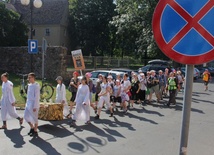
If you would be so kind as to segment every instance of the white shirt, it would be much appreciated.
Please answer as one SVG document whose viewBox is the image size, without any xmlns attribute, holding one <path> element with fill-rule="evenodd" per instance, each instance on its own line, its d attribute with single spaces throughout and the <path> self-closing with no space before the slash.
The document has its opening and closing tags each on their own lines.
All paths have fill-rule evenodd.
<svg viewBox="0 0 214 155">
<path fill-rule="evenodd" d="M 26 107 L 31 108 L 39 108 L 40 106 L 40 87 L 38 83 L 36 82 L 34 83 L 32 83 L 28 84 L 27 100 Z"/>
<path fill-rule="evenodd" d="M 2 94 L 1 103 L 3 104 L 7 104 L 8 101 L 10 104 L 15 103 L 15 98 L 13 92 L 13 84 L 12 82 L 8 80 L 7 82 L 3 82 L 2 85 Z"/>
<path fill-rule="evenodd" d="M 109 87 L 108 83 L 104 84 L 103 82 L 101 85 L 101 90 L 100 94 L 102 94 L 106 93 L 107 89 L 107 87 Z M 109 93 L 108 93 L 103 96 L 105 96 L 109 95 Z"/>
<path fill-rule="evenodd" d="M 122 90 L 124 90 L 129 89 L 127 88 L 131 86 L 131 82 L 128 80 L 125 81 L 124 80 L 122 86 L 121 84 L 122 88 L 121 86 Z M 128 92 L 128 91 L 127 90 L 127 92 Z"/>
<path fill-rule="evenodd" d="M 60 85 L 59 83 L 56 88 L 56 103 L 62 103 L 63 99 L 65 102 L 66 103 L 67 103 L 66 100 L 66 89 L 64 84 Z"/>
<path fill-rule="evenodd" d="M 120 96 L 121 96 L 121 86 L 119 85 L 120 86 L 115 85 L 114 88 L 114 96 Z M 120 91 L 119 95 L 118 94 L 119 90 Z"/>
</svg>

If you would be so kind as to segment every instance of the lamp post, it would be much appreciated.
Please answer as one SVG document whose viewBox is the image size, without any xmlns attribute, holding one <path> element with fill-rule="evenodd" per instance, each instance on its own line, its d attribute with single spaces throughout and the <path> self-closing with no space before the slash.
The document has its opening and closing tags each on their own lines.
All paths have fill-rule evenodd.
<svg viewBox="0 0 214 155">
<path fill-rule="evenodd" d="M 34 7 L 37 8 L 41 8 L 42 6 L 42 0 L 21 0 L 21 4 L 25 6 L 26 6 L 30 5 L 30 39 L 33 39 L 33 11 Z M 30 63 L 31 73 L 33 70 L 33 56 L 31 53 L 30 59 Z"/>
</svg>

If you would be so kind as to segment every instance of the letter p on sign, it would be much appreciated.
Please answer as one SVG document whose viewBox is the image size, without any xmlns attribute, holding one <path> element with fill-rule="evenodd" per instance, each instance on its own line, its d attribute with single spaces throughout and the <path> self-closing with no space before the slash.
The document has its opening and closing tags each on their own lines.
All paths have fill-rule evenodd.
<svg viewBox="0 0 214 155">
<path fill-rule="evenodd" d="M 38 52 L 38 40 L 28 40 L 28 53 L 31 54 L 37 54 Z"/>
</svg>

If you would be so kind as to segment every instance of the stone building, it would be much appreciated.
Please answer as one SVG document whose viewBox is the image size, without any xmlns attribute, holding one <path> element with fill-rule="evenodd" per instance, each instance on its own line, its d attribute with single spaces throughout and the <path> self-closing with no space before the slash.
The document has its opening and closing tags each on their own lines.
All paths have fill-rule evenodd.
<svg viewBox="0 0 214 155">
<path fill-rule="evenodd" d="M 33 27 L 33 39 L 37 39 L 39 44 L 39 46 L 41 46 L 43 37 L 46 39 L 49 46 L 61 46 L 68 47 L 68 40 L 67 29 L 68 21 L 69 9 L 69 5 L 68 0 L 42 0 L 43 4 L 41 8 L 38 9 L 34 7 L 33 10 L 33 21 L 32 19 Z M 26 6 L 22 5 L 20 0 L 10 0 L 10 4 L 14 6 L 16 11 L 20 14 L 22 19 L 26 22 L 29 27 L 29 31 L 30 29 L 30 25 L 31 21 L 30 18 L 30 5 Z M 29 32 L 29 39 L 30 37 L 30 30 Z"/>
</svg>

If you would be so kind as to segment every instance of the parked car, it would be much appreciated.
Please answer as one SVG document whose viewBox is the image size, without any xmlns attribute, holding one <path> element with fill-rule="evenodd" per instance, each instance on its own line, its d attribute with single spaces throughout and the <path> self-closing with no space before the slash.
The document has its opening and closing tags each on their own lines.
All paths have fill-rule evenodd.
<svg viewBox="0 0 214 155">
<path fill-rule="evenodd" d="M 153 60 L 152 60 L 148 62 L 148 65 L 152 65 L 165 66 L 170 67 L 170 62 L 168 61 L 157 59 Z"/>
<path fill-rule="evenodd" d="M 145 75 L 146 75 L 147 71 L 155 70 L 158 75 L 158 71 L 161 70 L 164 72 L 165 72 L 165 69 L 168 68 L 170 73 L 171 71 L 171 69 L 170 68 L 166 66 L 154 65 L 149 65 L 145 66 L 141 68 L 140 68 Z"/>
<path fill-rule="evenodd" d="M 202 77 L 205 70 L 206 69 L 208 69 L 209 73 L 210 71 L 211 76 L 214 76 L 214 69 L 211 67 L 197 67 L 197 68 L 200 72 L 200 76 Z"/>
<path fill-rule="evenodd" d="M 121 78 L 123 76 L 124 72 L 113 71 L 105 70 L 96 70 L 91 72 L 92 76 L 91 79 L 92 80 L 94 85 L 96 85 L 96 83 L 98 79 L 98 75 L 101 74 L 104 76 L 108 76 L 110 73 L 112 75 L 113 79 L 116 79 L 117 74 L 120 74 Z"/>
<path fill-rule="evenodd" d="M 198 80 L 196 79 L 200 78 L 200 71 L 196 68 L 194 68 L 194 71 L 193 76 L 194 80 Z M 186 70 L 186 67 L 181 67 L 181 71 L 184 76 L 185 76 L 186 71 L 185 73 Z"/>
<path fill-rule="evenodd" d="M 119 72 L 128 73 L 129 77 L 131 77 L 131 73 L 134 72 L 136 75 L 137 73 L 137 72 L 133 70 L 124 68 L 114 68 L 116 69 L 111 69 L 111 71 L 115 71 Z"/>
</svg>

